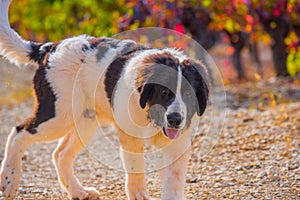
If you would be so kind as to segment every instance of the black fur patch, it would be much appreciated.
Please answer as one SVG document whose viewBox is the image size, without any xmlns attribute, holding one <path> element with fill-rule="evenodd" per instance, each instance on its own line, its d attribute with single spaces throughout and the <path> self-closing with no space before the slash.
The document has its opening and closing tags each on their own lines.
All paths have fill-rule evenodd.
<svg viewBox="0 0 300 200">
<path fill-rule="evenodd" d="M 83 45 L 82 47 L 82 51 L 84 52 L 93 50 L 97 48 L 100 43 L 104 42 L 110 38 L 103 37 L 99 37 L 97 38 L 93 38 L 87 39 L 89 43 L 89 45 Z"/>
<path fill-rule="evenodd" d="M 85 51 L 97 49 L 97 51 L 98 51 L 96 55 L 97 61 L 98 61 L 102 59 L 104 54 L 109 50 L 107 49 L 113 48 L 117 48 L 117 46 L 120 41 L 121 40 L 114 39 L 112 38 L 101 37 L 97 38 L 93 38 L 88 40 L 88 41 L 90 44 L 90 46 L 88 47 L 86 46 L 82 47 L 82 50 Z"/>
<path fill-rule="evenodd" d="M 105 90 L 110 103 L 113 107 L 112 101 L 112 98 L 115 87 L 117 83 L 120 78 L 125 66 L 126 62 L 133 57 L 135 52 L 142 50 L 146 50 L 151 49 L 145 47 L 136 45 L 136 47 L 132 48 L 125 53 L 119 56 L 108 66 L 105 77 L 105 83 L 104 81 L 105 86 Z"/>
<path fill-rule="evenodd" d="M 34 116 L 28 119 L 21 125 L 17 127 L 17 131 L 24 129 L 33 134 L 37 132 L 36 129 L 40 124 L 54 117 L 55 117 L 55 105 L 56 97 L 53 92 L 46 78 L 46 71 L 45 66 L 40 66 L 36 72 L 36 73 L 33 80 L 34 86 L 34 91 L 36 99 L 35 101 L 36 105 L 35 109 Z"/>
<path fill-rule="evenodd" d="M 145 108 L 147 103 L 148 103 L 150 107 L 155 104 L 164 104 L 165 109 L 173 100 L 175 96 L 174 93 L 176 92 L 177 78 L 177 68 L 179 61 L 174 56 L 169 53 L 159 53 L 151 55 L 143 60 L 142 66 L 138 72 L 137 79 L 136 81 L 138 90 L 141 94 L 140 103 L 141 108 Z M 160 96 L 160 90 L 164 90 L 162 89 L 166 89 L 169 91 L 169 95 L 165 96 Z"/>
<path fill-rule="evenodd" d="M 46 71 L 49 67 L 48 64 L 48 60 L 49 54 L 55 51 L 57 43 L 42 44 L 36 44 L 32 44 L 33 51 L 29 55 L 30 58 L 39 64 L 39 67 L 36 72 L 33 80 L 35 99 L 35 109 L 34 116 L 28 119 L 22 124 L 16 127 L 16 129 L 18 132 L 24 129 L 33 134 L 37 133 L 36 129 L 40 124 L 54 117 L 55 117 L 55 105 L 56 97 L 46 77 Z"/>
<path fill-rule="evenodd" d="M 60 43 L 36 43 L 32 42 L 31 44 L 32 50 L 29 54 L 29 58 L 34 61 L 38 63 L 40 65 L 47 65 L 49 55 L 54 52 L 55 52 L 56 48 L 59 44 Z"/>
<path fill-rule="evenodd" d="M 204 112 L 207 106 L 209 97 L 209 84 L 207 71 L 203 64 L 200 62 L 191 58 L 189 58 L 189 59 L 182 62 L 181 64 L 183 72 L 183 77 L 187 80 L 183 82 L 182 87 L 182 94 L 184 101 L 185 99 L 185 92 L 186 92 L 192 89 L 194 94 L 192 96 L 196 95 L 196 99 L 192 98 L 194 102 L 189 102 L 187 97 L 187 105 L 193 105 L 189 107 L 197 109 L 195 110 L 190 110 L 191 114 L 196 111 L 199 116 L 203 115 Z M 189 108 L 188 110 L 188 115 L 189 113 Z"/>
<path fill-rule="evenodd" d="M 137 86 L 140 93 L 140 105 L 143 109 L 147 107 L 148 111 L 148 118 L 156 125 L 160 127 L 164 127 L 164 115 L 169 105 L 174 101 L 175 97 L 177 83 L 178 77 L 178 68 L 179 60 L 171 54 L 167 52 L 157 53 L 149 56 L 143 60 L 142 66 L 139 71 L 137 75 Z"/>
</svg>

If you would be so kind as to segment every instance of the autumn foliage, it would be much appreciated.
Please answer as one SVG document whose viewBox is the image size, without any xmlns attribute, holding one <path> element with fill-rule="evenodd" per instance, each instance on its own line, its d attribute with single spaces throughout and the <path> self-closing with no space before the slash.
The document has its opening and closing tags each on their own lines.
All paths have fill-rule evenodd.
<svg viewBox="0 0 300 200">
<path fill-rule="evenodd" d="M 300 2 L 295 0 L 272 0 L 268 1 L 250 0 L 217 0 L 219 1 L 207 0 L 200 1 L 194 0 L 189 1 L 183 0 L 168 0 L 164 1 L 154 0 L 123 0 L 119 1 L 105 0 L 98 1 L 90 0 L 78 1 L 80 0 L 23 0 L 13 2 L 10 14 L 10 21 L 13 27 L 19 31 L 21 35 L 26 38 L 40 41 L 57 40 L 70 36 L 82 34 L 86 34 L 98 36 L 104 35 L 111 36 L 123 30 L 130 30 L 142 27 L 158 26 L 172 29 L 182 33 L 189 34 L 207 49 L 211 48 L 216 43 L 219 32 L 226 32 L 231 40 L 231 44 L 236 55 L 234 62 L 238 70 L 242 70 L 239 56 L 241 48 L 245 45 L 245 41 L 256 42 L 261 41 L 271 46 L 273 57 L 273 61 L 276 73 L 281 76 L 291 75 L 295 77 L 300 70 Z"/>
</svg>

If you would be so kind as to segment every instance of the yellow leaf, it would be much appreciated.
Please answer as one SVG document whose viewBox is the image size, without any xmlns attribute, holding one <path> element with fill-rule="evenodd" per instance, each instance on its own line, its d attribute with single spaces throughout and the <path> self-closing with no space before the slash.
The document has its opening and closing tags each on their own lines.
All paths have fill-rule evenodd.
<svg viewBox="0 0 300 200">
<path fill-rule="evenodd" d="M 242 113 L 237 113 L 236 117 L 237 115 L 237 118 L 241 118 L 243 116 Z"/>
<path fill-rule="evenodd" d="M 263 34 L 262 39 L 262 41 L 266 44 L 271 44 L 271 40 L 272 41 L 270 36 L 266 34 Z"/>
<path fill-rule="evenodd" d="M 286 111 L 285 105 L 283 104 L 281 104 L 279 111 L 282 113 Z"/>
<path fill-rule="evenodd" d="M 275 98 L 273 94 L 268 95 L 270 96 L 270 100 L 269 105 L 271 108 L 275 108 L 277 104 Z"/>
<path fill-rule="evenodd" d="M 273 21 L 270 23 L 270 27 L 273 29 L 275 29 L 277 26 L 277 24 Z"/>
<path fill-rule="evenodd" d="M 290 145 L 292 141 L 292 138 L 290 136 L 286 136 L 285 138 L 286 142 Z"/>
<path fill-rule="evenodd" d="M 257 73 L 255 73 L 254 76 L 257 81 L 261 80 L 261 75 L 260 75 Z"/>
<path fill-rule="evenodd" d="M 140 42 L 143 44 L 147 44 L 148 40 L 148 37 L 145 35 L 141 35 L 140 38 Z"/>
<path fill-rule="evenodd" d="M 229 85 L 230 84 L 230 80 L 228 79 L 223 79 L 223 84 L 225 85 Z"/>
<path fill-rule="evenodd" d="M 249 24 L 247 24 L 245 28 L 245 30 L 248 34 L 249 33 L 252 31 L 252 26 Z"/>
</svg>

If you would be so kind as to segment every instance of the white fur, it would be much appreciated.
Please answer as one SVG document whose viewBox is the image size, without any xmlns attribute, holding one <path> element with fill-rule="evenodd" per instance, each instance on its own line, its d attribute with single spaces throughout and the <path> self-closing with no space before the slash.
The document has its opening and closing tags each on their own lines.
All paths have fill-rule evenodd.
<svg viewBox="0 0 300 200">
<path fill-rule="evenodd" d="M 178 65 L 177 85 L 176 90 L 176 96 L 174 100 L 168 108 L 165 115 L 165 120 L 166 124 L 165 127 L 167 127 L 168 126 L 167 121 L 167 115 L 175 112 L 176 113 L 180 113 L 183 118 L 183 119 L 179 128 L 179 129 L 183 129 L 185 125 L 186 121 L 186 119 L 187 109 L 185 104 L 182 99 L 181 92 L 182 83 L 183 79 L 182 70 L 180 65 Z"/>
<path fill-rule="evenodd" d="M 190 156 L 190 148 L 188 148 L 179 159 L 176 160 L 176 161 L 160 171 L 162 178 L 162 194 L 161 199 L 166 200 L 184 200 L 185 177 L 187 170 L 187 166 L 188 160 Z"/>
<path fill-rule="evenodd" d="M 149 138 L 158 133 L 160 131 L 149 122 L 147 113 L 139 105 L 139 95 L 134 86 L 130 83 L 128 81 L 132 82 L 132 78 L 128 79 L 128 77 L 123 75 L 120 79 L 116 87 L 113 100 L 114 110 L 114 118 L 119 128 L 123 130 L 126 133 L 134 137 L 143 138 Z M 133 65 L 128 64 L 126 69 L 130 69 Z"/>
<path fill-rule="evenodd" d="M 174 48 L 167 48 L 163 50 L 166 51 L 170 53 L 174 56 L 179 59 L 179 62 L 181 62 L 186 59 L 187 59 L 187 57 L 182 50 L 181 50 Z"/>
<path fill-rule="evenodd" d="M 0 54 L 7 58 L 9 61 L 17 65 L 32 63 L 33 64 L 29 59 L 27 55 L 31 50 L 32 49 L 29 41 L 24 40 L 20 37 L 18 33 L 11 29 L 9 24 L 8 17 L 8 10 L 11 0 L 1 0 L 0 3 Z"/>
<path fill-rule="evenodd" d="M 162 50 L 158 49 L 153 49 L 145 51 L 142 51 L 136 54 L 136 58 L 129 61 L 127 65 L 131 67 L 126 67 L 125 72 L 124 70 L 123 75 L 125 78 L 126 84 L 131 85 L 131 87 L 134 87 L 135 83 L 134 82 L 136 79 L 136 71 L 139 66 L 140 66 L 139 63 L 141 63 L 146 57 L 159 53 L 169 52 L 181 62 L 185 59 L 186 59 L 186 57 L 182 51 L 177 50 L 173 48 L 167 48 Z"/>
<path fill-rule="evenodd" d="M 23 141 L 18 138 L 17 131 L 13 128 L 8 138 L 5 150 L 5 154 L 2 162 L 6 165 L 2 164 L 1 169 L 1 186 L 6 188 L 2 188 L 3 192 L 2 195 L 8 197 L 12 197 L 12 193 L 13 194 L 16 192 L 17 188 L 17 184 L 13 184 L 16 182 L 18 183 L 20 181 L 22 166 L 21 162 L 21 158 L 25 150 L 26 149 L 22 148 L 23 145 Z M 12 154 L 15 156 L 10 156 L 10 154 Z M 6 183 L 4 187 L 3 183 Z M 18 146 L 18 148 L 15 147 Z"/>
<path fill-rule="evenodd" d="M 35 135 L 23 130 L 18 133 L 14 127 L 9 136 L 1 169 L 0 189 L 4 197 L 13 197 L 20 180 L 22 167 L 21 158 L 27 148 L 33 143 L 61 139 L 53 155 L 53 161 L 55 165 L 60 183 L 66 190 L 70 197 L 75 197 L 80 199 L 95 198 L 100 195 L 95 189 L 83 187 L 74 174 L 72 164 L 77 153 L 90 142 L 99 125 L 107 124 L 117 125 L 121 143 L 121 155 L 126 173 L 126 193 L 129 200 L 144 200 L 148 198 L 144 176 L 144 157 L 142 153 L 144 143 L 155 143 L 163 157 L 157 166 L 161 168 L 163 188 L 162 200 L 175 199 L 183 199 L 183 194 L 190 143 L 190 135 L 191 129 L 185 131 L 178 139 L 163 146 L 159 145 L 160 140 L 153 142 L 155 137 L 159 134 L 163 137 L 159 130 L 150 123 L 147 117 L 147 112 L 139 106 L 139 95 L 135 87 L 136 71 L 143 59 L 150 55 L 157 53 L 169 52 L 181 61 L 186 58 L 183 52 L 174 49 L 154 50 L 141 51 L 126 64 L 124 72 L 116 86 L 113 98 L 114 110 L 112 110 L 104 89 L 104 75 L 109 64 L 133 41 L 127 40 L 121 41 L 116 48 L 109 49 L 97 61 L 97 48 L 89 51 L 82 51 L 81 46 L 89 44 L 87 40 L 93 37 L 83 35 L 66 39 L 59 44 L 54 52 L 49 55 L 48 62 L 49 67 L 46 71 L 47 79 L 57 98 L 55 102 L 55 116 L 37 127 Z M 14 31 L 9 27 L 8 14 L 9 0 L 0 0 L 0 53 L 12 62 L 18 64 L 32 63 L 28 57 L 31 50 L 30 42 L 24 40 Z M 170 106 L 171 110 L 178 107 L 186 109 L 181 97 L 180 88 L 181 90 L 182 73 L 179 68 L 175 102 Z M 40 48 L 44 48 L 52 43 L 47 43 Z"/>
<path fill-rule="evenodd" d="M 82 116 L 81 117 L 76 124 L 76 125 L 68 134 L 61 139 L 56 149 L 53 153 L 53 161 L 58 175 L 59 181 L 62 187 L 65 188 L 71 198 L 76 197 L 80 199 L 87 199 L 85 198 L 95 199 L 99 196 L 99 192 L 93 188 L 83 187 L 74 174 L 73 168 L 72 164 L 76 156 L 79 152 L 81 150 L 90 142 L 94 135 L 98 127 L 96 119 L 84 118 L 86 117 Z"/>
</svg>

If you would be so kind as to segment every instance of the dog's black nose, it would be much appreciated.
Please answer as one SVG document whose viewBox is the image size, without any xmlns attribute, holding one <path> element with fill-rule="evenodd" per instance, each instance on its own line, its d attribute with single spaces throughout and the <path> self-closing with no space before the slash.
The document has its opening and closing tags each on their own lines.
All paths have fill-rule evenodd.
<svg viewBox="0 0 300 200">
<path fill-rule="evenodd" d="M 180 125 L 183 119 L 181 115 L 178 113 L 172 113 L 167 115 L 167 120 L 170 126 L 176 128 L 178 128 Z"/>
</svg>

